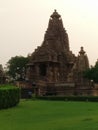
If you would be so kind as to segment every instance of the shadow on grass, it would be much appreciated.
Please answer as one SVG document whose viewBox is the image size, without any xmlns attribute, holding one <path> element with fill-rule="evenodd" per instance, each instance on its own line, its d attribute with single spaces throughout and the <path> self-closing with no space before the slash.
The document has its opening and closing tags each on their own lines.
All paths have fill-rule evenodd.
<svg viewBox="0 0 98 130">
<path fill-rule="evenodd" d="M 86 118 L 81 121 L 92 121 L 94 119 L 90 118 Z"/>
</svg>

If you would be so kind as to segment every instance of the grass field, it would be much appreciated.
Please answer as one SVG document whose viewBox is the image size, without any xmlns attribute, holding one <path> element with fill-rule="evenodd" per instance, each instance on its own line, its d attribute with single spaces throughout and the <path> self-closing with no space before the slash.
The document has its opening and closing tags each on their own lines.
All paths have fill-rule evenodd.
<svg viewBox="0 0 98 130">
<path fill-rule="evenodd" d="M 98 103 L 88 102 L 77 102 L 51 101 L 40 101 L 34 100 L 36 101 L 28 100 L 22 100 L 18 106 L 16 107 L 4 110 L 0 110 L 0 130 L 98 130 Z"/>
</svg>

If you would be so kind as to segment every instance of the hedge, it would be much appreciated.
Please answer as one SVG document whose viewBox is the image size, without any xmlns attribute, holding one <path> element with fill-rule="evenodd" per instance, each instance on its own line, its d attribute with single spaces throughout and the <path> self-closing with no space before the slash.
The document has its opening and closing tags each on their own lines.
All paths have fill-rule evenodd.
<svg viewBox="0 0 98 130">
<path fill-rule="evenodd" d="M 43 100 L 47 100 L 60 101 L 85 101 L 98 102 L 98 96 L 38 96 L 35 98 Z"/>
<path fill-rule="evenodd" d="M 18 87 L 10 86 L 1 86 L 0 89 L 0 109 L 7 108 L 15 106 L 19 103 L 20 97 L 20 89 Z"/>
</svg>

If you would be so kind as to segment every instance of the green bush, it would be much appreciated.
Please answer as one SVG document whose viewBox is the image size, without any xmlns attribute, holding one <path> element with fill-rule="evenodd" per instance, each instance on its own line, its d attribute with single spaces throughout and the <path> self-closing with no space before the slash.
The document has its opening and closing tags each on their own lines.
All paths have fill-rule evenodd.
<svg viewBox="0 0 98 130">
<path fill-rule="evenodd" d="M 7 108 L 14 106 L 15 106 L 19 103 L 20 97 L 20 89 L 18 87 L 10 86 L 1 86 L 0 89 L 0 109 Z"/>
<path fill-rule="evenodd" d="M 38 96 L 37 99 L 47 100 L 60 101 L 87 101 L 98 102 L 98 96 Z"/>
</svg>

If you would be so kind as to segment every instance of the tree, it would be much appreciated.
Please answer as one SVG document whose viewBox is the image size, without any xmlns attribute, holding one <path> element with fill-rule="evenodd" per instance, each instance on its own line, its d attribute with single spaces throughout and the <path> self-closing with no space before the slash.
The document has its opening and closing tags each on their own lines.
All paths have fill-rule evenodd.
<svg viewBox="0 0 98 130">
<path fill-rule="evenodd" d="M 93 66 L 84 72 L 84 77 L 90 80 L 92 80 L 96 83 L 98 83 L 98 60 L 93 68 Z"/>
<path fill-rule="evenodd" d="M 26 66 L 28 62 L 29 58 L 28 57 L 18 56 L 14 56 L 16 57 L 12 57 L 7 63 L 7 74 L 12 78 L 16 80 L 20 80 L 19 79 L 23 80 L 25 78 L 25 74 Z"/>
</svg>

